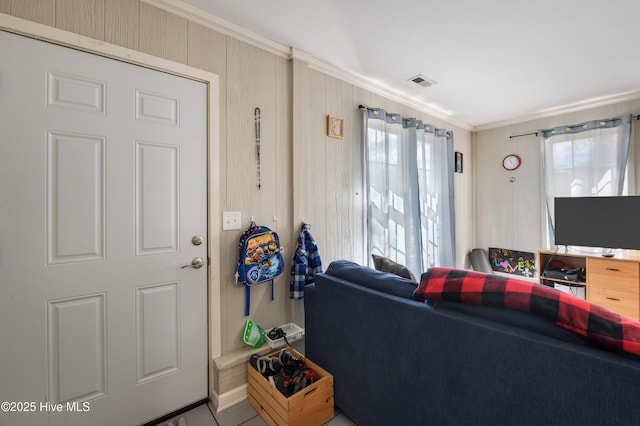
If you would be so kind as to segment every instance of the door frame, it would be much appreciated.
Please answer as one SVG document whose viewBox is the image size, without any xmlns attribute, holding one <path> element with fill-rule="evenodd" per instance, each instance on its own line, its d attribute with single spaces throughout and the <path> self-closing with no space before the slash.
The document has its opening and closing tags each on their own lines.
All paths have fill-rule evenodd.
<svg viewBox="0 0 640 426">
<path fill-rule="evenodd" d="M 221 233 L 221 222 L 215 219 L 220 217 L 220 208 L 218 196 L 220 185 L 219 170 L 220 130 L 219 115 L 219 76 L 210 72 L 158 57 L 45 25 L 0 13 L 0 30 L 67 47 L 112 59 L 144 67 L 204 83 L 207 87 L 207 101 L 208 105 L 207 118 L 207 192 L 208 196 L 207 205 L 207 253 L 209 260 L 207 283 L 208 298 L 207 302 L 208 316 L 207 332 L 208 338 L 208 350 L 207 361 L 209 398 L 213 393 L 213 364 L 211 360 L 221 356 L 222 348 L 221 332 L 222 328 L 220 298 L 220 276 L 215 274 L 220 268 L 219 242 Z"/>
</svg>

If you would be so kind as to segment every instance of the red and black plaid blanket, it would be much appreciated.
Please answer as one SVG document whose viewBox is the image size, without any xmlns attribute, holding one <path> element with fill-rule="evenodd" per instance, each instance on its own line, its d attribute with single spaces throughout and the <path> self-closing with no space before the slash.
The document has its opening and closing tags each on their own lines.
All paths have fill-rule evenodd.
<svg viewBox="0 0 640 426">
<path fill-rule="evenodd" d="M 478 272 L 447 268 L 433 267 L 423 274 L 420 282 L 414 293 L 414 297 L 418 300 L 448 301 L 469 304 L 484 305 L 519 310 L 538 315 L 567 329 L 593 339 L 608 349 L 619 350 L 640 355 L 640 323 L 610 311 L 597 305 L 550 287 L 522 280 Z"/>
</svg>

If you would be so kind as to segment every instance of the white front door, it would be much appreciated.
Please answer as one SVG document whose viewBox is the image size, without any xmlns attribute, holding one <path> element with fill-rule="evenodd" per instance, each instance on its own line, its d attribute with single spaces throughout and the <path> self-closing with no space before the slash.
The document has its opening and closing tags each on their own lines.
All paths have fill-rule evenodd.
<svg viewBox="0 0 640 426">
<path fill-rule="evenodd" d="M 207 90 L 205 84 L 0 31 L 0 401 L 7 401 L 0 412 L 0 425 L 132 425 L 142 423 L 207 397 L 207 241 L 192 243 L 192 237 L 206 237 L 207 145 Z M 186 267 L 196 258 L 204 259 L 203 268 Z"/>
</svg>

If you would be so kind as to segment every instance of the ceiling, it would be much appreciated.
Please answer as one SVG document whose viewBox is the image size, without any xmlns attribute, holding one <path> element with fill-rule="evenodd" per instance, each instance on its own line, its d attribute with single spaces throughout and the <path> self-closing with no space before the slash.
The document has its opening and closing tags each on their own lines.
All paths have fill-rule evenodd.
<svg viewBox="0 0 640 426">
<path fill-rule="evenodd" d="M 190 4 L 276 42 L 306 52 L 319 60 L 380 85 L 442 118 L 447 118 L 476 129 L 640 97 L 640 57 L 634 41 L 640 35 L 640 0 L 611 0 L 604 2 L 577 0 L 542 0 L 522 2 L 511 0 L 397 0 L 393 2 L 378 0 L 359 1 L 330 0 L 185 0 Z M 420 74 L 437 83 L 426 89 L 407 80 Z"/>
</svg>

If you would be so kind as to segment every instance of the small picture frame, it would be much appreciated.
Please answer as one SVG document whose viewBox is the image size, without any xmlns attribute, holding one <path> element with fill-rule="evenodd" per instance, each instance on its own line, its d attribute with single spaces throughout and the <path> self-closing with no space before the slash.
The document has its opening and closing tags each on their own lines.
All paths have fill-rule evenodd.
<svg viewBox="0 0 640 426">
<path fill-rule="evenodd" d="M 327 117 L 327 136 L 342 139 L 344 136 L 344 119 L 340 117 L 334 116 L 329 114 Z"/>
<path fill-rule="evenodd" d="M 455 172 L 458 173 L 463 173 L 463 154 L 460 152 L 455 152 Z"/>
</svg>

